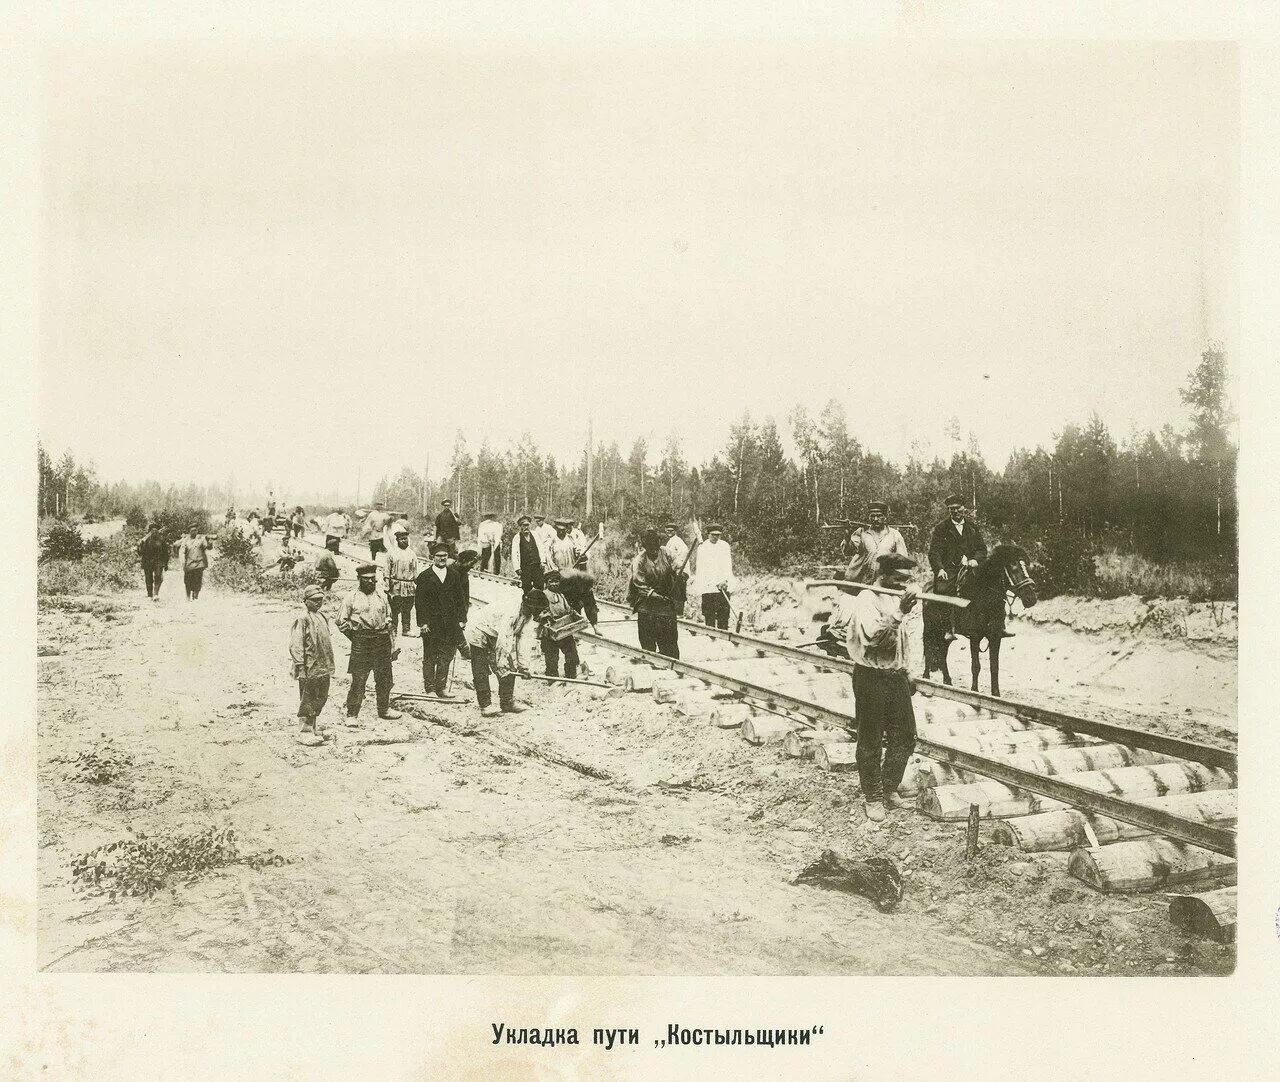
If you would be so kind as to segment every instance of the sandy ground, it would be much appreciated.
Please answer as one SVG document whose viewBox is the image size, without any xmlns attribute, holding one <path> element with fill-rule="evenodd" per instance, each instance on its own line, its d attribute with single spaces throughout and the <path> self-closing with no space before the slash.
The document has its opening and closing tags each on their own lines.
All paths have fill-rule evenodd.
<svg viewBox="0 0 1280 1082">
<path fill-rule="evenodd" d="M 358 730 L 338 726 L 346 675 L 337 677 L 325 720 L 334 740 L 315 750 L 294 743 L 296 690 L 287 673 L 287 633 L 296 605 L 207 589 L 191 604 L 171 578 L 156 605 L 142 594 L 67 601 L 41 611 L 39 627 L 39 957 L 45 971 L 183 971 L 656 974 L 1227 972 L 1234 963 L 1231 949 L 1182 939 L 1167 924 L 1167 898 L 1098 896 L 1066 876 L 1059 855 L 1031 857 L 985 844 L 976 865 L 963 864 L 959 828 L 903 812 L 872 833 L 855 806 L 856 784 L 685 718 L 643 695 L 594 702 L 582 689 L 530 686 L 531 711 L 514 718 L 480 719 L 473 703 L 421 710 L 399 722 L 374 722 L 371 688 Z M 245 849 L 273 850 L 288 864 L 215 869 L 146 899 L 108 898 L 74 887 L 69 866 L 78 854 L 139 832 L 157 836 L 232 826 Z M 881 914 L 867 899 L 791 885 L 792 877 L 827 846 L 851 856 L 888 852 L 905 868 L 906 897 L 895 913 Z M 77 781 L 68 760 L 107 746 L 129 760 L 117 782 Z M 1027 660 L 1011 662 L 1008 693 L 1031 693 L 1032 662 L 1040 652 L 1029 635 L 1015 641 Z M 419 643 L 405 638 L 396 686 L 419 691 Z M 342 671 L 346 641 L 335 634 Z"/>
</svg>

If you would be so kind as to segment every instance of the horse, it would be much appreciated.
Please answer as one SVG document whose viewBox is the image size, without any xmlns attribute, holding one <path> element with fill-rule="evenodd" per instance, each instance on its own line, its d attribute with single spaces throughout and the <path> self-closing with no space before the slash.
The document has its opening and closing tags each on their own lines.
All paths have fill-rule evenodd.
<svg viewBox="0 0 1280 1082">
<path fill-rule="evenodd" d="M 999 697 L 999 656 L 1001 639 L 1005 637 L 1006 597 L 1017 597 L 1026 609 L 1034 606 L 1038 600 L 1036 586 L 1027 569 L 1027 555 L 1020 546 L 1000 543 L 975 567 L 961 567 L 956 580 L 956 594 L 971 602 L 964 610 L 926 601 L 923 614 L 924 676 L 927 680 L 935 670 L 940 670 L 945 684 L 953 683 L 946 663 L 951 632 L 969 639 L 973 691 L 978 691 L 980 668 L 980 642 L 987 640 L 990 657 L 991 695 Z"/>
</svg>

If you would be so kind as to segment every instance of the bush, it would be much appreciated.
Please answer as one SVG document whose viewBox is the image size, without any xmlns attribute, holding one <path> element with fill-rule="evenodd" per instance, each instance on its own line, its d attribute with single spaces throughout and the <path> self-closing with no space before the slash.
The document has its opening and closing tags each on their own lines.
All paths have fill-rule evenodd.
<svg viewBox="0 0 1280 1082">
<path fill-rule="evenodd" d="M 246 565 L 257 566 L 256 548 L 243 531 L 234 526 L 223 530 L 219 533 L 216 546 L 220 561 L 230 561 Z"/>
<path fill-rule="evenodd" d="M 1038 595 L 1043 599 L 1063 594 L 1098 595 L 1100 589 L 1096 571 L 1097 548 L 1095 543 L 1079 531 L 1064 529 L 1051 529 L 1022 541 L 1031 559 L 1030 572 L 1036 583 Z"/>
<path fill-rule="evenodd" d="M 43 562 L 59 560 L 80 561 L 86 553 L 86 545 L 78 527 L 71 523 L 56 521 L 51 527 L 42 542 L 39 560 Z"/>
<path fill-rule="evenodd" d="M 95 539 L 83 545 L 80 559 L 57 558 L 46 559 L 42 556 L 37 569 L 37 596 L 68 595 L 111 592 L 140 585 L 142 580 L 136 552 L 137 537 L 127 532 L 123 532 L 107 540 Z"/>
</svg>

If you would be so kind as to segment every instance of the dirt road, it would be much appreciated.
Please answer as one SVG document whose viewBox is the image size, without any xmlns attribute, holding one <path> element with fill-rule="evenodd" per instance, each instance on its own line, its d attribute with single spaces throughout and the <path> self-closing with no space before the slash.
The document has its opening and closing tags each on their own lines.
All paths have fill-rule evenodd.
<svg viewBox="0 0 1280 1082">
<path fill-rule="evenodd" d="M 63 602 L 39 616 L 39 954 L 45 970 L 648 974 L 1028 973 L 1051 968 L 1031 951 L 965 941 L 923 887 L 913 887 L 899 912 L 885 915 L 863 899 L 788 884 L 828 844 L 852 853 L 868 847 L 913 845 L 922 830 L 947 852 L 954 851 L 954 828 L 914 822 L 869 843 L 848 820 L 849 781 L 820 778 L 748 748 L 735 736 L 691 725 L 650 700 L 592 702 L 577 689 L 538 689 L 536 710 L 483 723 L 470 702 L 441 716 L 375 724 L 370 700 L 358 731 L 336 726 L 346 675 L 338 677 L 325 720 L 336 739 L 315 750 L 294 743 L 296 689 L 287 675 L 287 635 L 294 605 L 207 589 L 194 604 L 169 584 L 158 605 L 140 596 Z M 70 862 L 93 847 L 141 832 L 154 837 L 232 826 L 246 849 L 272 849 L 291 862 L 277 867 L 220 869 L 147 899 L 108 899 L 72 889 Z M 128 761 L 114 784 L 75 780 L 68 759 L 110 746 Z M 419 644 L 408 638 L 396 674 L 399 685 L 416 691 Z M 554 762 L 538 752 L 592 767 L 607 781 Z"/>
</svg>

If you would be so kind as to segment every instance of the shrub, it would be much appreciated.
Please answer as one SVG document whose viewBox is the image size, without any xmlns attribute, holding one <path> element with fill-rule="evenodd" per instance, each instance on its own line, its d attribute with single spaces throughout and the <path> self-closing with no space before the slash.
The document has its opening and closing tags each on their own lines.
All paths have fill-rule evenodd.
<svg viewBox="0 0 1280 1082">
<path fill-rule="evenodd" d="M 230 561 L 246 565 L 257 566 L 257 557 L 255 547 L 245 534 L 238 527 L 232 526 L 219 533 L 216 546 L 220 561 Z"/>
<path fill-rule="evenodd" d="M 1030 573 L 1035 580 L 1039 597 L 1047 598 L 1063 594 L 1078 594 L 1095 597 L 1100 591 L 1096 571 L 1096 544 L 1079 531 L 1052 528 L 1022 541 L 1031 559 Z"/>
<path fill-rule="evenodd" d="M 98 538 L 84 545 L 81 559 L 58 558 L 46 559 L 42 556 L 37 569 L 37 596 L 69 595 L 112 592 L 140 585 L 141 577 L 135 549 L 138 538 L 127 531 L 103 541 Z"/>
<path fill-rule="evenodd" d="M 65 560 L 76 561 L 82 560 L 86 550 L 85 542 L 77 526 L 66 522 L 58 521 L 53 523 L 43 540 L 39 561 Z"/>
</svg>

